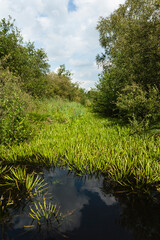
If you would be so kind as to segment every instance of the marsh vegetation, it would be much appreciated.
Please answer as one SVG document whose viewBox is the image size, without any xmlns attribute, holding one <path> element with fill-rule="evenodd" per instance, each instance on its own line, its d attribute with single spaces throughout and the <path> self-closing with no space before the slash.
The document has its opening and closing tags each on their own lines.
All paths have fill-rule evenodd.
<svg viewBox="0 0 160 240">
<path fill-rule="evenodd" d="M 71 170 L 76 170 L 77 174 L 82 175 L 99 173 L 103 174 L 115 184 L 119 184 L 125 188 L 132 191 L 140 191 L 149 192 L 153 190 L 159 190 L 159 185 L 160 181 L 159 176 L 160 169 L 159 160 L 159 138 L 149 132 L 141 134 L 132 134 L 132 128 L 123 124 L 117 120 L 109 119 L 104 118 L 92 113 L 89 109 L 77 103 L 71 103 L 67 101 L 57 100 L 50 100 L 39 101 L 39 104 L 29 115 L 33 122 L 33 128 L 36 134 L 28 141 L 10 146 L 1 145 L 0 151 L 1 151 L 0 157 L 2 166 L 11 165 L 28 165 L 55 166 L 67 167 Z"/>
</svg>

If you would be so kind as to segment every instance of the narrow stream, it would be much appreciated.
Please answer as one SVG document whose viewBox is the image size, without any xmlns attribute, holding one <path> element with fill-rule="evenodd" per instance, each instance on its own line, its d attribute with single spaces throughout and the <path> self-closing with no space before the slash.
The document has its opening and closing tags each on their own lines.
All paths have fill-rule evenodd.
<svg viewBox="0 0 160 240">
<path fill-rule="evenodd" d="M 48 188 L 43 197 L 48 199 L 48 201 L 57 205 L 57 209 L 59 209 L 58 222 L 56 221 L 51 224 L 43 224 L 39 226 L 36 221 L 28 214 L 30 211 L 30 206 L 34 203 L 25 201 L 18 208 L 10 210 L 5 216 L 0 215 L 0 240 L 18 240 L 22 239 L 27 240 L 35 239 L 33 240 L 57 240 L 67 239 L 74 240 L 152 240 L 156 240 L 160 239 L 160 200 L 156 197 L 149 198 L 150 199 L 125 193 L 115 193 L 109 188 L 108 184 L 103 177 L 76 177 L 74 174 L 64 170 L 56 168 L 57 169 L 44 170 L 41 175 L 48 184 Z"/>
</svg>

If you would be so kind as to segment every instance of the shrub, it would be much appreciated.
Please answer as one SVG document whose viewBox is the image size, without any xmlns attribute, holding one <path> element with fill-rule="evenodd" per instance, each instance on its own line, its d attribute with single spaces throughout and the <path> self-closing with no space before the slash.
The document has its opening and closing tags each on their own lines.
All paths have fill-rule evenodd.
<svg viewBox="0 0 160 240">
<path fill-rule="evenodd" d="M 148 86 L 148 91 L 144 90 L 141 85 L 135 84 L 137 83 L 132 82 L 132 84 L 125 87 L 119 95 L 117 99 L 116 105 L 119 110 L 119 112 L 122 117 L 130 122 L 134 128 L 138 129 L 147 129 L 152 122 L 156 120 L 157 120 L 159 112 L 159 92 L 157 88 Z"/>
<path fill-rule="evenodd" d="M 54 98 L 58 96 L 62 98 L 63 99 L 67 99 L 70 101 L 74 101 L 79 102 L 85 106 L 87 98 L 84 89 L 80 88 L 78 84 L 79 83 L 73 83 L 69 75 L 67 74 L 59 74 L 52 72 L 48 74 L 46 78 L 46 82 L 45 97 L 52 98 L 52 97 Z"/>
<path fill-rule="evenodd" d="M 31 135 L 30 133 L 30 129 L 27 117 L 26 112 L 25 113 L 27 103 L 25 102 L 24 98 L 26 94 L 21 91 L 17 77 L 13 76 L 14 75 L 8 71 L 10 70 L 4 70 L 0 67 L 0 93 L 1 91 L 0 98 L 0 134 L 1 138 L 0 139 L 0 143 L 5 144 L 10 144 L 13 142 L 18 143 L 26 139 Z"/>
</svg>

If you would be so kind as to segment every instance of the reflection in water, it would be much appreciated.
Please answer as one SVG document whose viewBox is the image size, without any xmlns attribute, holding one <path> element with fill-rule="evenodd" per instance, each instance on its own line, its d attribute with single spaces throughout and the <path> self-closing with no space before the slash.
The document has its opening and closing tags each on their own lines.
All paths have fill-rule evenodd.
<svg viewBox="0 0 160 240">
<path fill-rule="evenodd" d="M 45 240 L 57 239 L 61 240 L 66 238 L 74 240 L 86 239 L 89 240 L 107 240 L 105 239 L 114 240 L 149 240 L 153 239 L 156 240 L 160 239 L 160 201 L 154 197 L 147 199 L 143 197 L 135 196 L 127 194 L 117 194 L 102 177 L 97 178 L 93 177 L 76 177 L 67 171 L 56 168 L 57 169 L 44 170 L 43 175 L 45 182 L 48 182 L 48 198 L 53 204 L 58 203 L 63 217 L 63 220 L 59 226 L 55 226 L 51 225 L 47 227 L 46 225 L 39 228 L 35 226 L 31 228 L 24 228 L 24 226 L 28 226 L 32 224 L 32 219 L 30 218 L 28 213 L 30 209 L 31 202 L 26 203 L 25 207 L 13 210 L 6 211 L 5 216 L 0 215 L 1 231 L 1 239 L 17 240 L 22 239 L 26 240 L 35 239 L 47 239 Z"/>
<path fill-rule="evenodd" d="M 61 207 L 63 214 L 74 211 L 74 213 L 65 219 L 61 225 L 60 230 L 66 234 L 70 239 L 106 239 L 106 235 L 109 239 L 132 239 L 130 232 L 123 230 L 120 225 L 116 222 L 120 216 L 120 212 L 119 205 L 113 196 L 102 192 L 101 188 L 103 184 L 103 178 L 95 179 L 94 177 L 90 178 L 79 178 L 77 177 L 73 179 L 73 174 L 69 175 L 66 171 L 56 169 L 54 173 L 51 171 L 46 174 L 45 172 L 45 180 L 53 184 L 49 184 L 49 191 L 53 196 L 55 201 L 58 201 Z"/>
<path fill-rule="evenodd" d="M 51 171 L 47 174 L 45 174 L 46 181 L 49 182 L 53 182 L 53 183 L 49 185 L 49 192 L 52 193 L 53 198 L 54 196 L 55 201 L 59 203 L 61 207 L 61 211 L 65 214 L 70 213 L 68 212 L 73 212 L 75 213 L 66 218 L 61 227 L 61 231 L 72 231 L 79 228 L 81 223 L 82 215 L 82 209 L 91 204 L 91 198 L 100 198 L 100 201 L 104 201 L 109 206 L 116 203 L 116 202 L 115 198 L 110 196 L 110 195 L 103 194 L 100 188 L 102 186 L 102 182 L 103 182 L 102 178 L 98 179 L 96 179 L 93 177 L 89 179 L 90 178 L 78 178 L 78 177 L 73 179 L 73 175 L 68 175 L 66 171 L 60 170 L 57 169 L 54 173 Z M 56 184 L 53 184 L 55 180 Z M 95 211 L 95 209 L 92 210 Z M 91 194 L 88 193 L 90 192 Z"/>
<path fill-rule="evenodd" d="M 106 181 L 103 181 L 103 185 L 102 190 L 104 193 L 108 193 L 112 194 L 120 205 L 121 213 L 119 221 L 119 224 L 125 229 L 133 232 L 133 236 L 135 240 L 159 240 L 160 238 L 160 195 L 158 194 L 153 193 L 152 196 L 148 196 L 131 194 L 119 194 L 119 192 L 114 190 L 110 186 Z"/>
</svg>

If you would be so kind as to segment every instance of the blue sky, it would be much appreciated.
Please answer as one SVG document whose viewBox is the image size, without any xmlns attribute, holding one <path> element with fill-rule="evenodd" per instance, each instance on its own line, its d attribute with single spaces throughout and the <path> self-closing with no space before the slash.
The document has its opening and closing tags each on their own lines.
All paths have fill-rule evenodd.
<svg viewBox="0 0 160 240">
<path fill-rule="evenodd" d="M 68 5 L 68 11 L 70 12 L 78 10 L 77 9 L 77 8 L 73 0 L 69 0 Z"/>
<path fill-rule="evenodd" d="M 103 51 L 99 45 L 99 35 L 96 29 L 97 22 L 100 16 L 106 17 L 119 6 L 119 4 L 124 3 L 124 0 L 26 0 L 13 0 L 4 0 L 0 0 L 0 19 L 5 17 L 7 19 L 10 14 L 16 21 L 16 26 L 20 29 L 25 41 L 30 41 L 35 43 L 36 47 L 44 49 L 48 56 L 51 67 L 51 71 L 56 71 L 60 64 L 65 64 L 67 69 L 73 73 L 73 81 L 81 83 L 81 87 L 88 89 L 95 86 L 95 84 L 98 80 L 98 74 L 102 71 L 97 67 L 95 59 L 97 54 Z"/>
</svg>

